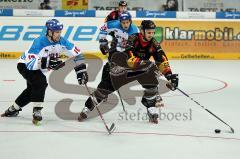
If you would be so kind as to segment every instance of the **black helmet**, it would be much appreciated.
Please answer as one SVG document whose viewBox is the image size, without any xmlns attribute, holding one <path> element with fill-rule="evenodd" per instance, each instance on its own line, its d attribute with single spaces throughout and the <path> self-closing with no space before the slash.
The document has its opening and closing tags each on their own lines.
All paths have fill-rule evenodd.
<svg viewBox="0 0 240 159">
<path fill-rule="evenodd" d="M 119 4 L 119 6 L 127 6 L 127 2 L 125 1 L 120 1 Z"/>
<path fill-rule="evenodd" d="M 155 23 L 151 20 L 143 20 L 141 23 L 141 28 L 142 30 L 151 29 L 155 29 L 156 27 Z"/>
</svg>

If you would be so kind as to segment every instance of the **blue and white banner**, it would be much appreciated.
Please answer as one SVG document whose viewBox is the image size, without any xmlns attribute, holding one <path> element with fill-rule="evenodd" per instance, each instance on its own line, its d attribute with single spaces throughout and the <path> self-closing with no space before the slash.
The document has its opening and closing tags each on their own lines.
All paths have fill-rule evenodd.
<svg viewBox="0 0 240 159">
<path fill-rule="evenodd" d="M 167 11 L 163 12 L 157 11 L 136 11 L 136 17 L 139 18 L 176 18 L 176 12 L 174 11 Z"/>
<path fill-rule="evenodd" d="M 0 16 L 13 16 L 13 10 L 11 9 L 0 9 Z"/>
<path fill-rule="evenodd" d="M 240 12 L 217 12 L 216 15 L 216 19 L 240 19 Z"/>
<path fill-rule="evenodd" d="M 38 10 L 18 9 L 0 9 L 0 16 L 5 16 L 26 17 L 89 17 L 104 18 L 112 11 L 108 11 L 82 10 Z M 129 11 L 131 14 L 133 18 L 166 18 L 187 19 L 240 19 L 240 12 L 185 12 L 165 11 L 164 12 L 158 11 Z"/>
<path fill-rule="evenodd" d="M 55 13 L 55 17 L 95 17 L 96 15 L 96 11 L 94 10 L 56 10 Z"/>
</svg>

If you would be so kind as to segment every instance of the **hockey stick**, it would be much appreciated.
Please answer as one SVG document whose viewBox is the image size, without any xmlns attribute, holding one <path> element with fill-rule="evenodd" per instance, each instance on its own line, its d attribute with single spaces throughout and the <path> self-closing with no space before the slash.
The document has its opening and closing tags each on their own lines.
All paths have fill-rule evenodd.
<svg viewBox="0 0 240 159">
<path fill-rule="evenodd" d="M 120 92 L 118 88 L 117 92 L 119 96 L 123 110 L 126 114 L 126 112 L 125 105 L 124 105 Z"/>
<path fill-rule="evenodd" d="M 122 107 L 124 112 L 126 113 L 125 105 L 124 105 L 120 92 L 118 88 L 117 92 L 121 102 Z M 111 68 L 111 62 L 112 61 L 108 60 L 109 66 L 110 64 L 110 70 Z"/>
<path fill-rule="evenodd" d="M 116 126 L 115 128 L 115 123 L 112 123 L 110 127 L 110 129 L 108 126 L 105 121 L 101 112 L 98 107 L 98 105 L 96 105 L 95 100 L 93 98 L 93 96 L 92 96 L 88 87 L 86 83 L 85 86 L 89 94 L 93 101 L 93 103 L 96 108 L 98 113 L 101 118 L 101 119 L 103 122 L 107 130 L 109 135 L 113 133 L 112 132 L 115 130 Z"/>
<path fill-rule="evenodd" d="M 208 109 L 203 106 L 198 102 L 191 97 L 186 93 L 184 91 L 177 87 L 176 89 L 184 95 L 190 99 L 206 111 L 212 115 L 220 121 L 230 128 L 232 134 L 233 132 L 234 134 L 234 129 L 228 124 L 219 117 L 213 113 Z M 171 90 L 174 90 L 172 85 L 170 84 L 172 83 L 167 83 L 166 86 L 168 88 Z M 159 80 L 160 73 L 159 72 L 155 72 L 158 80 Z"/>
<path fill-rule="evenodd" d="M 228 124 L 219 117 L 213 113 L 208 109 L 201 105 L 200 103 L 195 100 L 182 90 L 178 88 L 175 88 L 182 93 L 184 95 L 193 101 L 202 108 L 206 111 L 212 115 L 220 121 L 230 128 L 231 132 L 234 133 L 234 129 Z M 167 86 L 168 88 L 171 87 L 171 85 L 170 87 L 168 83 Z"/>
</svg>

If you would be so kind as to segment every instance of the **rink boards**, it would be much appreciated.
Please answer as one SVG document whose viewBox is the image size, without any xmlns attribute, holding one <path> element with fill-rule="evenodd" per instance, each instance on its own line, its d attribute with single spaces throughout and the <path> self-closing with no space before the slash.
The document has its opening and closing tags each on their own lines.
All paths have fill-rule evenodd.
<svg viewBox="0 0 240 159">
<path fill-rule="evenodd" d="M 170 59 L 204 59 L 208 60 L 219 59 L 240 59 L 240 20 L 222 20 L 211 19 L 207 20 L 199 19 L 190 19 L 192 20 L 184 19 L 163 19 L 155 18 L 153 19 L 157 26 L 155 37 L 160 42 L 162 47 L 165 51 Z M 14 59 L 19 57 L 24 51 L 28 49 L 34 39 L 40 35 L 45 33 L 44 23 L 51 17 L 0 17 L 0 59 Z M 104 58 L 99 51 L 99 45 L 98 41 L 99 31 L 99 27 L 104 23 L 104 18 L 88 17 L 60 17 L 58 18 L 64 25 L 64 27 L 62 36 L 74 43 L 81 48 L 82 52 L 86 54 L 93 54 L 100 58 Z M 133 22 L 138 26 L 140 25 L 142 18 L 135 18 Z M 143 19 L 149 19 L 148 17 Z"/>
</svg>

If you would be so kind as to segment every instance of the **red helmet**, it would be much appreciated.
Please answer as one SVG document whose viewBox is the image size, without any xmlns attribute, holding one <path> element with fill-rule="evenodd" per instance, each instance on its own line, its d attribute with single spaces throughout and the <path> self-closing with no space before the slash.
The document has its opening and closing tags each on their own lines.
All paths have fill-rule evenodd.
<svg viewBox="0 0 240 159">
<path fill-rule="evenodd" d="M 127 2 L 125 1 L 120 1 L 119 4 L 119 6 L 127 6 Z"/>
</svg>

